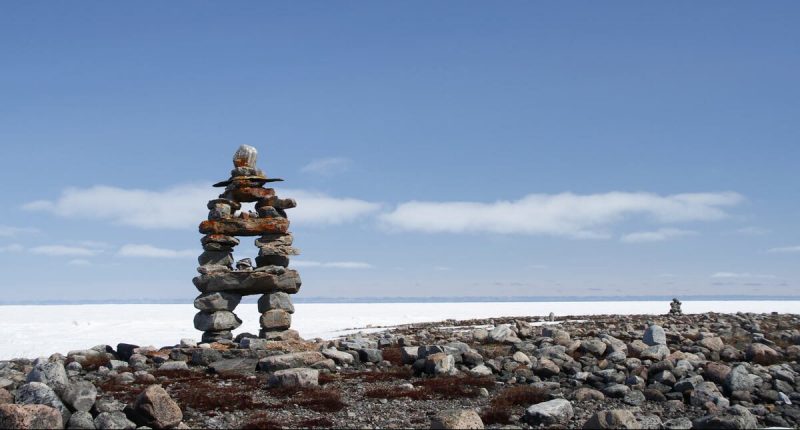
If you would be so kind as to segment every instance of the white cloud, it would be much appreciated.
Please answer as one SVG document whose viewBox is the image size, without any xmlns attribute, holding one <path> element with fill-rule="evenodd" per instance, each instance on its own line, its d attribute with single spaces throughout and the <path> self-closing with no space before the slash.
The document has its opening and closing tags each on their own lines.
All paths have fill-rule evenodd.
<svg viewBox="0 0 800 430">
<path fill-rule="evenodd" d="M 35 228 L 25 227 L 16 227 L 4 225 L 0 225 L 0 237 L 13 237 L 22 234 L 34 234 L 39 233 L 39 230 Z"/>
<path fill-rule="evenodd" d="M 643 216 L 660 223 L 720 220 L 728 215 L 723 208 L 740 204 L 745 198 L 734 192 L 678 194 L 663 196 L 650 193 L 611 192 L 602 194 L 580 195 L 565 193 L 551 195 L 541 194 L 532 194 L 515 201 L 499 201 L 491 203 L 471 202 L 425 202 L 413 201 L 399 205 L 394 211 L 381 215 L 381 220 L 389 227 L 409 231 L 462 233 L 467 232 L 483 232 L 505 234 L 542 234 L 580 238 L 609 238 L 607 228 L 612 224 L 633 216 Z"/>
<path fill-rule="evenodd" d="M 376 212 L 381 208 L 379 204 L 352 198 L 341 198 L 333 197 L 320 193 L 296 189 L 292 190 L 287 189 L 280 192 L 281 196 L 294 198 L 297 202 L 297 207 L 288 211 L 288 217 L 293 223 L 310 224 L 340 224 L 353 221 Z"/>
<path fill-rule="evenodd" d="M 79 266 L 87 266 L 91 265 L 91 261 L 84 259 L 74 259 L 67 262 L 68 265 Z"/>
<path fill-rule="evenodd" d="M 179 185 L 162 191 L 131 189 L 106 186 L 96 186 L 83 189 L 71 188 L 64 190 L 59 198 L 53 201 L 40 200 L 23 205 L 23 209 L 31 211 L 46 211 L 62 217 L 106 220 L 116 224 L 148 229 L 183 229 L 194 228 L 207 217 L 206 202 L 217 197 L 220 190 L 207 185 Z M 315 192 L 288 189 L 278 193 L 282 197 L 291 197 L 298 201 L 298 208 L 290 210 L 289 217 L 293 222 L 304 224 L 338 224 L 352 221 L 378 210 L 381 205 L 362 200 L 349 198 L 338 198 Z"/>
<path fill-rule="evenodd" d="M 697 234 L 693 231 L 670 228 L 663 228 L 655 231 L 638 232 L 627 234 L 621 237 L 620 241 L 627 243 L 633 243 L 654 242 L 663 241 L 679 237 L 687 236 Z"/>
<path fill-rule="evenodd" d="M 326 175 L 330 175 L 347 171 L 352 163 L 350 159 L 342 157 L 329 157 L 331 158 L 315 159 L 300 169 L 302 172 Z"/>
<path fill-rule="evenodd" d="M 742 278 L 761 279 L 774 279 L 778 278 L 774 275 L 764 274 L 755 274 L 744 272 L 718 272 L 711 275 L 711 278 L 722 279 L 738 279 Z"/>
<path fill-rule="evenodd" d="M 768 229 L 763 228 L 754 226 L 747 226 L 749 227 L 744 227 L 736 230 L 735 233 L 740 235 L 755 236 L 765 235 L 770 233 L 771 231 Z"/>
<path fill-rule="evenodd" d="M 191 185 L 176 186 L 162 191 L 153 191 L 137 189 L 127 189 L 98 185 L 86 189 L 70 188 L 64 190 L 59 198 L 54 201 L 36 201 L 24 205 L 23 209 L 33 211 L 37 210 L 46 211 L 65 217 L 107 220 L 117 224 L 149 229 L 156 228 L 187 228 L 195 225 L 207 217 L 206 201 L 216 197 L 215 189 L 209 186 Z"/>
<path fill-rule="evenodd" d="M 173 258 L 194 257 L 198 255 L 201 251 L 186 249 L 188 250 L 176 250 L 156 247 L 151 245 L 143 244 L 128 244 L 121 247 L 117 253 L 118 256 L 127 257 L 160 258 Z"/>
<path fill-rule="evenodd" d="M 30 252 L 36 254 L 52 256 L 93 256 L 102 252 L 102 250 L 95 248 L 76 246 L 52 245 L 47 245 L 43 246 L 39 246 L 28 249 Z"/>
<path fill-rule="evenodd" d="M 326 268 L 349 269 L 370 269 L 374 267 L 370 264 L 363 262 L 354 262 L 350 261 L 340 262 L 321 262 L 309 260 L 291 260 L 290 266 L 297 268 L 302 268 L 321 267 Z"/>
<path fill-rule="evenodd" d="M 0 252 L 19 252 L 23 250 L 24 248 L 19 244 L 13 243 L 15 244 L 3 245 L 5 246 L 0 246 Z"/>
<path fill-rule="evenodd" d="M 800 245 L 796 246 L 779 247 L 770 249 L 766 252 L 773 253 L 795 253 L 800 252 Z"/>
</svg>

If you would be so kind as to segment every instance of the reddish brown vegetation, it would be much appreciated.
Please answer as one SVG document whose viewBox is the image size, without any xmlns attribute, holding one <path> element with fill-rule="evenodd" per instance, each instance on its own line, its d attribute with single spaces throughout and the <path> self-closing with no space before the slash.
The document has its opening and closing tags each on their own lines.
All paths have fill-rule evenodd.
<svg viewBox="0 0 800 430">
<path fill-rule="evenodd" d="M 511 409 L 515 406 L 527 406 L 545 401 L 549 398 L 549 392 L 543 389 L 529 386 L 516 386 L 507 389 L 492 399 L 489 406 L 485 408 L 480 415 L 484 424 L 510 424 Z"/>
<path fill-rule="evenodd" d="M 328 419 L 323 417 L 318 417 L 320 418 L 315 418 L 304 420 L 298 423 L 298 426 L 302 428 L 329 428 L 333 427 L 333 422 Z"/>
<path fill-rule="evenodd" d="M 392 367 L 383 371 L 360 372 L 346 373 L 342 373 L 340 376 L 341 379 L 361 379 L 365 382 L 370 383 L 384 381 L 391 381 L 399 379 L 409 379 L 413 377 L 413 371 L 407 367 Z"/>
<path fill-rule="evenodd" d="M 295 405 L 318 412 L 323 412 L 330 413 L 339 411 L 348 406 L 341 400 L 341 395 L 338 390 L 318 387 L 311 387 L 291 390 L 281 389 L 272 389 L 267 392 L 278 397 L 291 397 L 277 406 L 285 408 L 292 405 Z"/>
<path fill-rule="evenodd" d="M 453 398 L 476 397 L 479 395 L 479 388 L 490 388 L 495 386 L 494 378 L 490 377 L 438 377 L 420 380 L 413 384 L 420 387 L 433 395 L 445 398 Z"/>
<path fill-rule="evenodd" d="M 382 350 L 382 355 L 383 359 L 390 362 L 394 366 L 403 366 L 401 347 L 389 347 L 391 348 L 386 348 Z"/>
<path fill-rule="evenodd" d="M 168 378 L 162 383 L 181 407 L 188 407 L 201 412 L 217 410 L 222 411 L 250 410 L 263 408 L 265 404 L 253 401 L 253 393 L 266 383 L 263 379 L 234 375 L 215 378 L 203 373 L 183 370 L 167 370 L 163 371 L 155 370 L 154 375 Z"/>
<path fill-rule="evenodd" d="M 263 412 L 260 412 L 250 416 L 249 420 L 243 424 L 241 428 L 249 430 L 268 429 L 276 429 L 282 427 L 281 423 L 274 420 L 274 418 Z"/>
<path fill-rule="evenodd" d="M 404 389 L 397 387 L 376 387 L 376 388 L 368 388 L 364 395 L 365 397 L 379 399 L 386 399 L 409 398 L 415 400 L 424 400 L 430 397 L 429 391 L 424 389 Z"/>
</svg>

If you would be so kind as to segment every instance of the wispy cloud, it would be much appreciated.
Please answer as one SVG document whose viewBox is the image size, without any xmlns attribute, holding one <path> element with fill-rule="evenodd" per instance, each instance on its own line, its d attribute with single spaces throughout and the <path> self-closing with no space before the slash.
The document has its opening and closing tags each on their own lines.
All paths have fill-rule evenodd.
<svg viewBox="0 0 800 430">
<path fill-rule="evenodd" d="M 14 237 L 23 234 L 35 234 L 40 232 L 40 230 L 35 228 L 29 227 L 16 227 L 4 225 L 0 225 L 0 237 Z"/>
<path fill-rule="evenodd" d="M 185 250 L 177 250 L 157 247 L 146 244 L 127 244 L 120 248 L 117 253 L 118 256 L 127 257 L 156 258 L 175 258 L 194 257 L 201 253 L 196 250 L 187 249 Z"/>
<path fill-rule="evenodd" d="M 607 229 L 613 224 L 634 216 L 642 216 L 659 223 L 671 223 L 697 221 L 715 221 L 728 217 L 725 208 L 737 205 L 744 200 L 742 195 L 732 192 L 679 194 L 662 196 L 650 193 L 611 192 L 602 194 L 580 195 L 565 193 L 551 195 L 541 194 L 532 194 L 515 201 L 499 201 L 492 203 L 468 202 L 424 202 L 414 201 L 401 204 L 394 211 L 381 215 L 381 221 L 391 228 L 406 231 L 463 233 L 468 232 L 480 232 L 506 234 L 540 234 L 578 238 L 606 238 L 611 237 Z"/>
<path fill-rule="evenodd" d="M 80 256 L 85 257 L 97 255 L 102 252 L 102 249 L 79 246 L 49 245 L 39 246 L 30 248 L 29 252 L 35 254 L 51 256 Z"/>
<path fill-rule="evenodd" d="M 215 197 L 214 189 L 210 186 L 190 185 L 177 186 L 161 191 L 122 188 L 98 185 L 86 189 L 70 188 L 63 191 L 59 198 L 53 201 L 40 200 L 23 205 L 23 209 L 31 211 L 45 211 L 64 217 L 107 220 L 117 224 L 147 229 L 160 228 L 187 228 L 198 223 L 207 216 L 205 202 Z"/>
<path fill-rule="evenodd" d="M 68 265 L 77 266 L 89 266 L 93 264 L 88 260 L 84 259 L 83 259 L 74 259 L 67 262 Z"/>
<path fill-rule="evenodd" d="M 342 157 L 328 157 L 330 158 L 315 159 L 300 169 L 303 172 L 324 175 L 331 175 L 344 172 L 348 170 L 352 163 L 350 159 Z"/>
<path fill-rule="evenodd" d="M 145 229 L 187 229 L 196 227 L 198 223 L 207 217 L 206 201 L 216 198 L 218 191 L 209 185 L 179 185 L 162 191 L 121 188 L 106 186 L 96 186 L 83 189 L 73 188 L 67 189 L 55 200 L 39 200 L 23 205 L 23 209 L 31 211 L 46 211 L 62 217 L 106 220 L 115 224 Z M 339 224 L 353 221 L 379 210 L 380 204 L 352 198 L 339 198 L 312 191 L 284 189 L 280 191 L 281 197 L 291 197 L 298 201 L 298 208 L 291 210 L 289 215 L 293 222 L 303 224 Z"/>
<path fill-rule="evenodd" d="M 711 278 L 720 279 L 740 279 L 744 278 L 757 279 L 776 279 L 778 276 L 767 274 L 756 274 L 745 272 L 717 272 L 713 274 L 712 273 Z"/>
<path fill-rule="evenodd" d="M 736 230 L 735 233 L 740 235 L 753 236 L 759 236 L 769 234 L 771 231 L 768 229 L 763 228 L 754 226 L 747 226 L 749 227 L 744 227 Z"/>
<path fill-rule="evenodd" d="M 363 262 L 346 261 L 340 262 L 321 262 L 309 260 L 291 260 L 290 266 L 298 268 L 305 268 L 320 267 L 325 268 L 348 269 L 370 269 L 374 267 L 371 264 Z"/>
<path fill-rule="evenodd" d="M 19 252 L 25 249 L 22 245 L 14 243 L 15 244 L 12 244 L 0 246 L 0 252 Z"/>
<path fill-rule="evenodd" d="M 671 228 L 663 228 L 655 231 L 637 232 L 623 235 L 620 240 L 626 243 L 633 243 L 656 242 L 663 241 L 685 236 L 693 235 L 698 233 L 693 231 Z"/>
<path fill-rule="evenodd" d="M 767 252 L 772 253 L 796 253 L 800 252 L 800 245 L 795 246 L 778 247 L 767 250 Z"/>
</svg>

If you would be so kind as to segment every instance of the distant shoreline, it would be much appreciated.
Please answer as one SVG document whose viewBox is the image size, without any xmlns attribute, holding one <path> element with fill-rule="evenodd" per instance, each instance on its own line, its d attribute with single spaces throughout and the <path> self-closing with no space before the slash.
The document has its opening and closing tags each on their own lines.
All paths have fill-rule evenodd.
<svg viewBox="0 0 800 430">
<path fill-rule="evenodd" d="M 454 297 L 319 297 L 296 297 L 295 303 L 323 304 L 360 303 L 473 303 L 532 302 L 536 303 L 547 302 L 608 302 L 669 301 L 676 296 L 669 295 L 659 296 L 566 296 L 562 297 L 550 296 L 537 297 L 533 296 L 482 297 L 478 296 Z M 184 299 L 138 300 L 132 299 L 94 300 L 38 300 L 0 301 L 0 306 L 43 305 L 91 305 L 114 304 L 192 304 L 193 298 L 188 297 Z M 737 295 L 720 296 L 706 295 L 696 295 L 692 296 L 677 296 L 682 301 L 753 301 L 800 300 L 800 296 L 769 296 L 755 295 L 751 296 Z M 257 296 L 244 297 L 243 303 L 256 303 Z"/>
</svg>

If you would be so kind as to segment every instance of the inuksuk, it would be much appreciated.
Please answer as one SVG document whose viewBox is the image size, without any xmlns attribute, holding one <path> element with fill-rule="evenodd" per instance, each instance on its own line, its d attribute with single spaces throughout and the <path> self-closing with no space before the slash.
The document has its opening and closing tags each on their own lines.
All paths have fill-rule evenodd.
<svg viewBox="0 0 800 430">
<path fill-rule="evenodd" d="M 289 295 L 297 293 L 302 283 L 296 270 L 288 269 L 290 255 L 298 255 L 298 250 L 292 247 L 293 236 L 288 231 L 289 223 L 285 210 L 296 206 L 294 199 L 279 199 L 274 189 L 263 187 L 267 183 L 283 180 L 269 177 L 256 167 L 257 151 L 252 146 L 242 145 L 233 156 L 234 168 L 229 179 L 213 185 L 226 188 L 218 198 L 208 202 L 209 216 L 198 228 L 203 235 L 201 241 L 204 251 L 198 259 L 200 275 L 192 280 L 201 294 L 194 300 L 194 306 L 199 310 L 194 319 L 195 328 L 203 332 L 202 342 L 213 342 L 233 338 L 232 331 L 243 323 L 233 312 L 243 296 L 261 294 L 257 308 L 260 313 L 260 337 L 272 340 L 278 340 L 297 337 L 297 333 L 289 329 L 294 308 Z M 259 236 L 254 245 L 260 249 L 254 265 L 249 257 L 235 262 L 232 254 L 234 247 L 240 243 L 238 236 Z M 255 203 L 254 211 L 242 209 L 242 203 Z"/>
<path fill-rule="evenodd" d="M 670 309 L 669 314 L 672 315 L 682 315 L 682 312 L 681 308 L 682 302 L 680 302 L 677 298 L 673 298 L 671 303 L 670 304 Z"/>
</svg>

